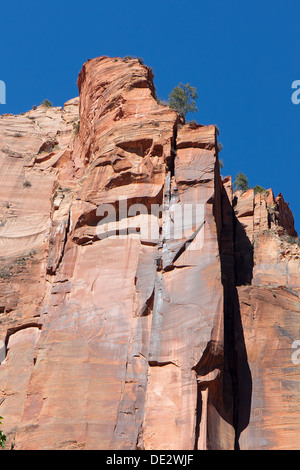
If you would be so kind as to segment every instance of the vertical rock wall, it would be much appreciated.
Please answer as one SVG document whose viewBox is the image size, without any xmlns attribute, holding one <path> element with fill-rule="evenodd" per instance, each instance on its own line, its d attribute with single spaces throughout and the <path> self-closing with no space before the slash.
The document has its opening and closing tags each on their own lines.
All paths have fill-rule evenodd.
<svg viewBox="0 0 300 470">
<path fill-rule="evenodd" d="M 0 120 L 1 208 L 0 335 L 1 345 L 0 386 L 0 413 L 4 418 L 4 430 L 8 437 L 8 448 L 23 449 L 116 449 L 177 450 L 297 447 L 297 431 L 300 427 L 297 389 L 298 367 L 290 363 L 291 339 L 297 339 L 299 300 L 299 250 L 291 212 L 281 196 L 232 193 L 231 178 L 220 178 L 215 126 L 188 125 L 169 107 L 156 102 L 152 70 L 135 60 L 101 57 L 85 63 L 78 78 L 80 98 L 66 103 L 63 109 L 38 107 L 22 116 L 2 116 Z"/>
</svg>

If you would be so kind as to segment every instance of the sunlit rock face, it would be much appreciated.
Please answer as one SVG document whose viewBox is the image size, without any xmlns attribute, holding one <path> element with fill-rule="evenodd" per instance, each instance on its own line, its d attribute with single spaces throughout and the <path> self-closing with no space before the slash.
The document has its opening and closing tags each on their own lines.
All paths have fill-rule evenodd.
<svg viewBox="0 0 300 470">
<path fill-rule="evenodd" d="M 152 70 L 135 59 L 101 57 L 85 62 L 78 78 L 79 98 L 71 99 L 61 108 L 40 106 L 20 116 L 0 115 L 0 259 L 0 410 L 9 449 L 74 449 L 173 450 L 300 448 L 296 438 L 300 428 L 299 391 L 297 385 L 299 371 L 293 346 L 299 335 L 299 245 L 291 211 L 281 195 L 275 198 L 271 190 L 261 194 L 233 192 L 230 177 L 220 177 L 216 127 L 189 124 L 173 110 L 157 101 Z"/>
</svg>

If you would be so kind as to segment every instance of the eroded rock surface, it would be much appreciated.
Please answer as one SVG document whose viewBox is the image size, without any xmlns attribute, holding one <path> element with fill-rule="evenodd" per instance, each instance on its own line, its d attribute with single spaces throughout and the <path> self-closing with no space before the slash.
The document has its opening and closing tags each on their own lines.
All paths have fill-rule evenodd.
<svg viewBox="0 0 300 470">
<path fill-rule="evenodd" d="M 296 437 L 300 427 L 299 392 L 296 386 L 299 367 L 291 362 L 292 344 L 299 331 L 299 245 L 290 210 L 281 195 L 275 198 L 272 192 L 255 195 L 253 191 L 233 194 L 230 177 L 220 178 L 215 126 L 188 125 L 172 109 L 157 102 L 151 69 L 132 59 L 100 57 L 85 63 L 78 77 L 79 97 L 69 101 L 61 108 L 39 107 L 21 116 L 0 116 L 1 211 L 0 234 L 0 347 L 0 412 L 9 447 L 17 449 L 120 449 L 173 450 L 299 447 Z"/>
</svg>

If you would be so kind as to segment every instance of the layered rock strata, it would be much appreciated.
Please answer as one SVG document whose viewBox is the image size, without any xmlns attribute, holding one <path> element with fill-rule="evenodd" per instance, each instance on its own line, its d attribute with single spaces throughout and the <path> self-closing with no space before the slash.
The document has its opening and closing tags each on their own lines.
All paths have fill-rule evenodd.
<svg viewBox="0 0 300 470">
<path fill-rule="evenodd" d="M 296 340 L 299 329 L 299 247 L 291 213 L 281 194 L 275 199 L 271 190 L 256 196 L 253 191 L 233 194 L 230 178 L 220 178 L 216 127 L 187 124 L 172 109 L 157 102 L 151 69 L 134 60 L 102 57 L 84 63 L 78 79 L 80 99 L 69 100 L 62 109 L 39 107 L 21 116 L 0 116 L 1 207 L 0 336 L 0 409 L 10 449 L 114 449 L 177 450 L 297 447 L 296 436 L 300 426 L 299 393 L 295 385 L 299 367 L 291 362 L 291 339 Z M 284 414 L 278 407 L 283 402 Z"/>
</svg>

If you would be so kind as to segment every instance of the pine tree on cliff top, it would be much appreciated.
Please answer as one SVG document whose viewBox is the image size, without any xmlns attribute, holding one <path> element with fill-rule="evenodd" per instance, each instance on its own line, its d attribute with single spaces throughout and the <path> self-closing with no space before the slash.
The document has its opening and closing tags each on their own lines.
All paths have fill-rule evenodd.
<svg viewBox="0 0 300 470">
<path fill-rule="evenodd" d="M 250 189 L 249 182 L 248 184 L 248 179 L 246 175 L 240 172 L 236 175 L 236 178 L 233 184 L 234 189 L 235 191 L 240 190 L 244 192 Z"/>
<path fill-rule="evenodd" d="M 185 85 L 181 83 L 173 89 L 169 95 L 169 106 L 176 111 L 182 116 L 185 117 L 188 112 L 198 112 L 195 101 L 198 97 L 197 89 L 189 84 Z"/>
</svg>

